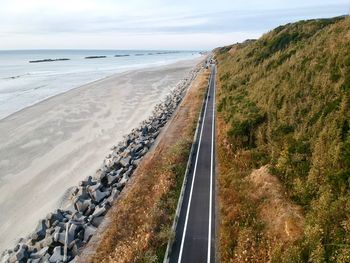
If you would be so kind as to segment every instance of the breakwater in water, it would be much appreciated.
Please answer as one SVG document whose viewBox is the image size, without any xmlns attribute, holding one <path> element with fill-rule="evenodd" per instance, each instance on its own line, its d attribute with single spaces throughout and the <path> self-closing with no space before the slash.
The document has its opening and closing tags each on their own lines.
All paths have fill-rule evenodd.
<svg viewBox="0 0 350 263">
<path fill-rule="evenodd" d="M 35 63 L 50 62 L 63 61 L 67 61 L 71 59 L 68 58 L 60 58 L 56 59 L 48 59 L 36 60 L 32 60 L 28 62 L 30 63 Z"/>
<path fill-rule="evenodd" d="M 33 233 L 27 237 L 20 240 L 14 249 L 5 251 L 2 256 L 2 262 L 72 262 L 94 233 L 114 201 L 119 195 L 128 181 L 134 170 L 142 158 L 148 151 L 153 144 L 161 129 L 167 122 L 179 104 L 187 89 L 201 67 L 202 66 L 198 66 L 183 80 L 175 87 L 162 103 L 158 104 L 155 108 L 152 115 L 129 134 L 117 145 L 112 148 L 112 152 L 107 156 L 100 168 L 93 176 L 89 176 L 84 180 L 80 182 L 79 186 L 73 188 L 69 197 L 70 205 L 68 208 L 57 210 L 47 215 L 44 219 L 40 220 L 37 227 Z"/>
</svg>

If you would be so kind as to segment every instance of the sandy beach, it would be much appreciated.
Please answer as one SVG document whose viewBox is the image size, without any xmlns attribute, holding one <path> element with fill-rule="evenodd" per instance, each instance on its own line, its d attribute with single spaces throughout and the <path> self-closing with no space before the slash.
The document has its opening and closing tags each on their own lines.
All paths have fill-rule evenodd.
<svg viewBox="0 0 350 263">
<path fill-rule="evenodd" d="M 140 122 L 149 116 L 154 106 L 166 96 L 171 88 L 187 74 L 202 58 L 198 58 L 161 67 L 142 69 L 114 75 L 69 91 L 51 98 L 14 114 L 0 121 L 0 252 L 12 246 L 18 238 L 22 237 L 33 231 L 37 221 L 51 211 L 59 207 L 66 190 L 75 185 L 86 176 L 93 175 L 109 152 L 111 147 Z"/>
</svg>

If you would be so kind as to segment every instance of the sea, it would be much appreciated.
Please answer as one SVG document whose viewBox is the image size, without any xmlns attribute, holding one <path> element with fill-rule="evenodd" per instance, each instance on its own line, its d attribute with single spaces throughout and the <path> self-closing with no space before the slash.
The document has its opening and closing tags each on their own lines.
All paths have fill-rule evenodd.
<svg viewBox="0 0 350 263">
<path fill-rule="evenodd" d="M 20 110 L 53 96 L 113 74 L 135 69 L 166 65 L 182 60 L 195 58 L 201 56 L 201 52 L 197 51 L 148 50 L 42 50 L 18 50 L 14 51 L 0 51 L 0 120 Z"/>
</svg>

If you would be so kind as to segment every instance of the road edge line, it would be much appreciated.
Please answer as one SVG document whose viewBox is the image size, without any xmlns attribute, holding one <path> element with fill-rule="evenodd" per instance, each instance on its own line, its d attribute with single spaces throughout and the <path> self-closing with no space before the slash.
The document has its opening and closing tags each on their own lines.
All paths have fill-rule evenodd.
<svg viewBox="0 0 350 263">
<path fill-rule="evenodd" d="M 211 257 L 211 240 L 212 220 L 212 203 L 213 197 L 212 199 L 213 189 L 213 179 L 214 159 L 214 144 L 215 124 L 215 77 L 216 69 L 214 65 L 214 69 L 211 77 L 214 78 L 214 84 L 213 89 L 214 87 L 213 96 L 213 101 L 212 128 L 211 149 L 211 161 L 210 182 L 210 187 L 209 208 L 209 214 L 208 235 L 208 248 L 207 259 L 207 263 L 210 263 Z"/>
<path fill-rule="evenodd" d="M 195 165 L 193 175 L 191 184 L 191 188 L 189 198 L 186 214 L 185 223 L 182 236 L 180 250 L 178 258 L 178 263 L 181 263 L 183 249 L 184 241 L 186 236 L 187 226 L 189 214 L 190 209 L 194 183 L 196 175 L 197 166 L 198 162 L 198 158 L 200 150 L 201 143 L 204 125 L 205 119 L 208 103 L 210 91 L 210 84 L 209 84 L 206 100 L 205 108 L 203 116 L 203 121 L 201 124 L 201 129 L 198 147 L 196 155 Z M 210 81 L 211 83 L 211 79 L 210 77 Z"/>
<path fill-rule="evenodd" d="M 210 87 L 209 84 L 210 78 L 209 78 L 207 87 L 207 91 L 203 100 L 200 112 L 197 123 L 195 134 L 194 133 L 193 141 L 189 155 L 184 178 L 183 181 L 179 198 L 176 211 L 171 230 L 171 236 L 169 239 L 164 257 L 163 262 L 164 263 L 169 263 L 169 257 L 172 251 L 173 244 L 175 238 L 177 225 L 181 210 L 183 202 L 184 195 L 189 172 L 192 164 L 192 156 L 194 155 L 195 147 L 198 143 L 198 135 L 201 122 L 202 124 L 205 109 Z"/>
</svg>

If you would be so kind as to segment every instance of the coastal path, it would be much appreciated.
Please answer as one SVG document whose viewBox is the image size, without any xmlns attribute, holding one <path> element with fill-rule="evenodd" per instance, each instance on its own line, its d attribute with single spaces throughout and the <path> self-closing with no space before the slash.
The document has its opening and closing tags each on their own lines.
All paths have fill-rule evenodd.
<svg viewBox="0 0 350 263">
<path fill-rule="evenodd" d="M 199 139 L 192 157 L 193 158 L 187 180 L 182 204 L 175 234 L 175 240 L 169 256 L 169 263 L 190 263 L 215 262 L 215 88 L 216 66 L 211 64 L 211 73 L 208 92 L 206 99 L 202 121 L 199 127 Z"/>
</svg>

